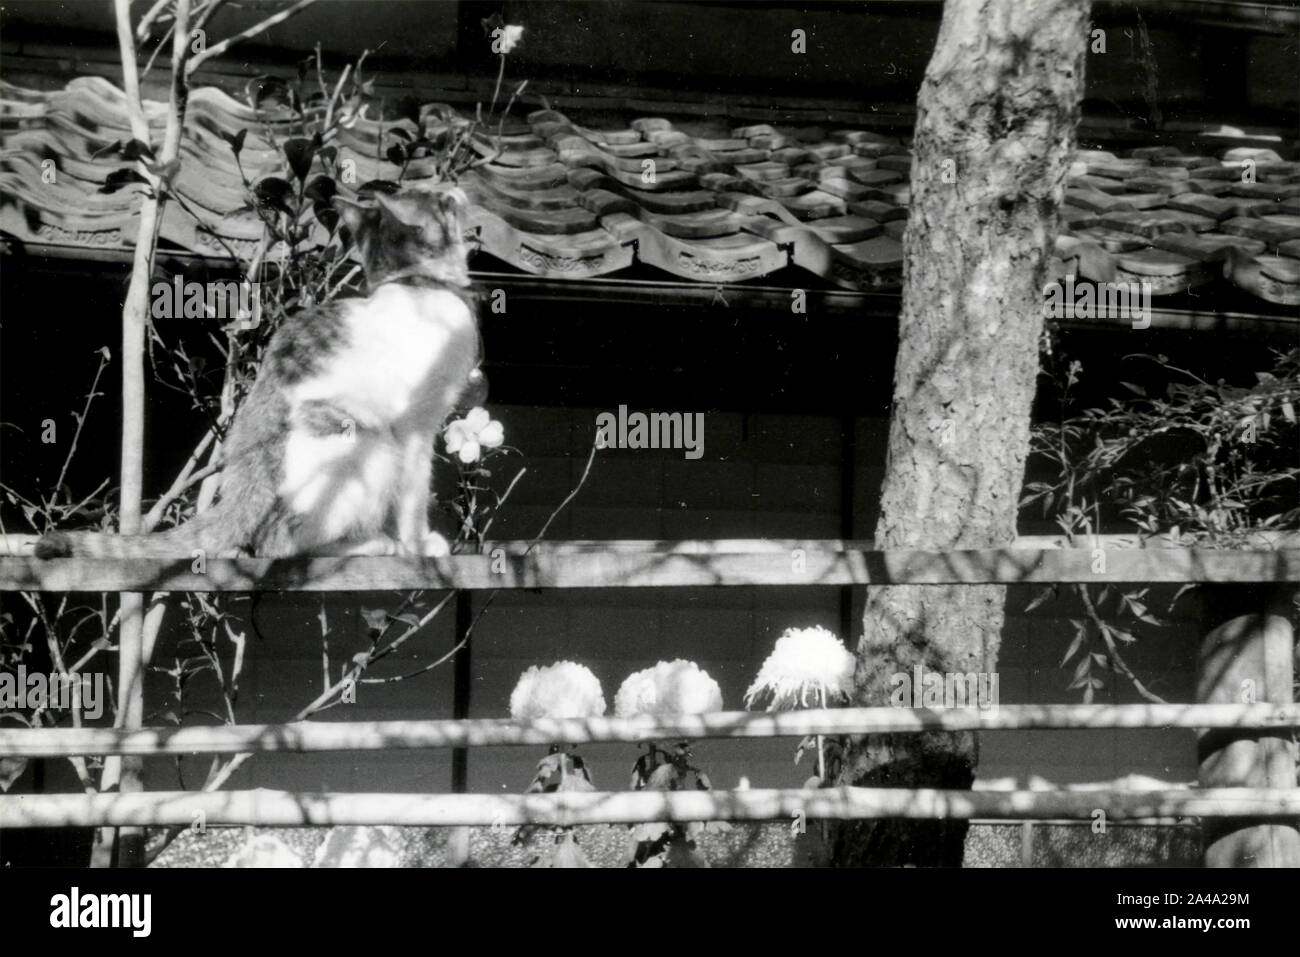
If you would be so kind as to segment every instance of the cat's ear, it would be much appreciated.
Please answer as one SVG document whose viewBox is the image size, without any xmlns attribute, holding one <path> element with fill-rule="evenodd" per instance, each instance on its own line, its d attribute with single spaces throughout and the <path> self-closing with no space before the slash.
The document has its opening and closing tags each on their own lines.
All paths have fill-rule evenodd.
<svg viewBox="0 0 1300 957">
<path fill-rule="evenodd" d="M 466 194 L 458 187 L 453 186 L 436 194 L 435 198 L 444 221 L 452 228 L 453 236 L 459 233 L 462 220 L 469 206 L 469 200 Z"/>
<path fill-rule="evenodd" d="M 420 224 L 420 211 L 417 207 L 417 202 L 413 197 L 391 195 L 377 192 L 374 197 L 378 208 L 382 214 L 386 214 L 399 223 L 410 226 L 416 226 Z"/>
<path fill-rule="evenodd" d="M 444 214 L 453 215 L 462 213 L 469 205 L 469 201 L 465 192 L 459 186 L 453 186 L 440 191 L 434 195 L 440 209 Z"/>
<path fill-rule="evenodd" d="M 332 204 L 339 214 L 343 225 L 347 228 L 352 238 L 353 242 L 357 242 L 366 229 L 374 214 L 373 210 L 350 201 L 341 197 L 335 197 Z"/>
</svg>

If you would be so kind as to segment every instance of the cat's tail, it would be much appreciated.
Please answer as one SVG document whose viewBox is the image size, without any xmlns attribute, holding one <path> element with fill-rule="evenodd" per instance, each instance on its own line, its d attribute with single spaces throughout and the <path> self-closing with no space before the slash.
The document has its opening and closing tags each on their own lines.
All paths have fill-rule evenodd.
<svg viewBox="0 0 1300 957">
<path fill-rule="evenodd" d="M 39 539 L 35 546 L 36 557 L 44 559 L 65 557 L 114 558 L 146 557 L 190 559 L 197 550 L 213 556 L 237 550 L 235 543 L 227 541 L 229 526 L 223 527 L 221 509 L 217 508 L 198 516 L 182 525 L 162 532 L 130 535 L 95 532 L 51 532 Z"/>
</svg>

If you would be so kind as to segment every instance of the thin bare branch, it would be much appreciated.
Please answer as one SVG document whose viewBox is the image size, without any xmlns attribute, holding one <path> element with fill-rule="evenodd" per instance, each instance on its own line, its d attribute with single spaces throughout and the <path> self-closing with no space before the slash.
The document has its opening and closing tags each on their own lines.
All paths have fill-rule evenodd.
<svg viewBox="0 0 1300 957">
<path fill-rule="evenodd" d="M 186 76 L 190 75 L 208 60 L 223 54 L 232 46 L 244 40 L 257 35 L 277 25 L 317 2 L 317 0 L 297 0 L 299 1 L 235 35 L 210 46 L 205 50 L 192 56 L 186 66 Z"/>
</svg>

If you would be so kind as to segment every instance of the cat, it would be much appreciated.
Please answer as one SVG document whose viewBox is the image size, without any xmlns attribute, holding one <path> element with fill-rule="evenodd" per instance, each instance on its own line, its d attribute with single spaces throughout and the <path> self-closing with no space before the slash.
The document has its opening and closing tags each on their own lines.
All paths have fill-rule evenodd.
<svg viewBox="0 0 1300 957">
<path fill-rule="evenodd" d="M 209 556 L 244 554 L 267 557 L 319 554 L 393 554 L 440 557 L 449 553 L 448 542 L 427 526 L 435 438 L 445 419 L 477 374 L 479 338 L 460 215 L 467 200 L 455 187 L 374 195 L 374 206 L 360 206 L 341 199 L 334 203 L 361 257 L 369 296 L 332 302 L 291 315 L 269 340 L 256 382 L 235 415 L 226 438 L 221 490 L 215 506 L 176 528 L 154 534 L 126 536 L 87 532 L 53 532 L 37 542 L 38 557 L 190 556 L 195 549 Z"/>
</svg>

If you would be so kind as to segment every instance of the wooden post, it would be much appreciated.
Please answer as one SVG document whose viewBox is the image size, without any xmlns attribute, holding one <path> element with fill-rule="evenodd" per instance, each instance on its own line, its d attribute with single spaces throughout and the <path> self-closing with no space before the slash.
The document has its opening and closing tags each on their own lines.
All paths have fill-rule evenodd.
<svg viewBox="0 0 1300 957">
<path fill-rule="evenodd" d="M 849 541 L 857 535 L 854 523 L 855 501 L 854 497 L 856 472 L 856 417 L 844 415 L 841 419 L 840 514 L 840 535 Z M 851 585 L 840 588 L 839 598 L 840 608 L 840 634 L 846 645 L 851 645 L 856 627 L 853 611 L 854 589 Z"/>
<path fill-rule="evenodd" d="M 1030 821 L 1026 821 L 1021 824 L 1021 844 L 1020 849 L 1021 867 L 1030 868 L 1034 867 L 1034 824 Z"/>
<path fill-rule="evenodd" d="M 455 640 L 457 644 L 464 642 L 453 658 L 453 718 L 457 720 L 469 719 L 472 678 L 469 633 L 473 621 L 472 592 L 462 590 L 456 595 Z M 468 789 L 468 748 L 458 747 L 453 750 L 451 789 L 453 793 L 466 793 Z"/>
<path fill-rule="evenodd" d="M 472 679 L 469 634 L 473 621 L 472 591 L 462 590 L 456 594 L 456 610 L 453 642 L 457 644 L 464 643 L 455 654 L 453 660 L 453 718 L 460 721 L 469 718 Z M 450 866 L 469 866 L 471 833 L 469 827 L 457 827 L 452 830 L 448 839 L 447 859 Z M 468 747 L 456 747 L 452 753 L 451 791 L 458 794 L 468 792 Z"/>
<path fill-rule="evenodd" d="M 1262 613 L 1239 614 L 1218 625 L 1204 638 L 1200 653 L 1197 690 L 1198 703 L 1253 702 L 1290 703 L 1293 698 L 1293 630 L 1288 620 L 1266 601 L 1255 606 L 1268 609 Z M 1206 788 L 1242 786 L 1277 788 L 1296 788 L 1297 772 L 1295 743 L 1291 732 L 1218 730 L 1201 731 L 1198 738 L 1199 785 Z M 1300 867 L 1300 831 L 1293 822 L 1238 819 L 1208 819 L 1203 826 L 1206 867 Z"/>
</svg>

